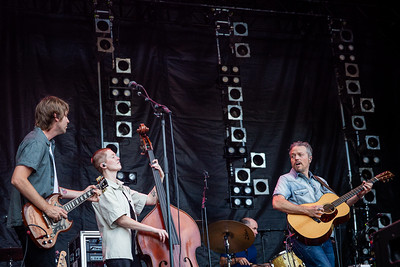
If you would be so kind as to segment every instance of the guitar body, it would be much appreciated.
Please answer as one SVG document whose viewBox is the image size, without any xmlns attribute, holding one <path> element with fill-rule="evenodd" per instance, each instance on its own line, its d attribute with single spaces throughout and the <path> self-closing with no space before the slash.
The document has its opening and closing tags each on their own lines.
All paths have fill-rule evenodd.
<svg viewBox="0 0 400 267">
<path fill-rule="evenodd" d="M 48 249 L 54 246 L 56 242 L 59 233 L 61 232 L 68 231 L 71 227 L 73 222 L 69 220 L 64 218 L 57 222 L 55 222 L 35 206 L 30 203 L 24 205 L 22 211 L 22 215 L 24 223 L 29 229 L 29 234 L 36 245 L 40 247 Z M 53 194 L 45 200 L 52 205 L 62 207 L 59 201 L 60 194 Z"/>
<path fill-rule="evenodd" d="M 305 244 L 308 245 L 319 245 L 328 240 L 332 232 L 334 226 L 348 221 L 350 217 L 350 207 L 344 202 L 335 208 L 331 203 L 339 198 L 336 194 L 328 193 L 322 196 L 317 202 L 313 203 L 302 204 L 301 206 L 307 206 L 322 205 L 324 208 L 324 213 L 320 219 L 310 217 L 306 215 L 292 214 L 288 214 L 287 219 L 290 227 L 297 234 L 297 238 Z"/>
</svg>

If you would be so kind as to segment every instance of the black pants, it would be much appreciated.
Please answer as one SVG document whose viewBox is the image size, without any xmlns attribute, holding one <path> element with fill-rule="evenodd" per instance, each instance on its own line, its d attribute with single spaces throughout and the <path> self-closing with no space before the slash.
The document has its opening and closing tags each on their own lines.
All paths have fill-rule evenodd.
<svg viewBox="0 0 400 267">
<path fill-rule="evenodd" d="M 134 258 L 134 261 L 127 259 L 110 259 L 105 261 L 107 267 L 140 267 L 142 266 L 138 257 L 136 255 Z"/>
<path fill-rule="evenodd" d="M 37 247 L 33 242 L 31 238 L 27 233 L 27 229 L 23 226 L 19 226 L 14 228 L 21 243 L 22 249 L 25 256 L 24 262 L 26 267 L 56 267 L 55 254 L 55 247 L 49 249 L 45 249 Z"/>
</svg>

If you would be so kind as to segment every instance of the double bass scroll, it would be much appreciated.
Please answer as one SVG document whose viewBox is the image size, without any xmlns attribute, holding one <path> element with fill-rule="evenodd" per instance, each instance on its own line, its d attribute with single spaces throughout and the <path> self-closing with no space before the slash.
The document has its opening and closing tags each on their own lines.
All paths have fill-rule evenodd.
<svg viewBox="0 0 400 267">
<path fill-rule="evenodd" d="M 152 211 L 148 213 L 142 221 L 142 223 L 158 228 L 167 229 L 168 224 L 167 209 L 170 208 L 171 220 L 171 233 L 168 233 L 173 247 L 173 266 L 185 266 L 198 267 L 196 256 L 196 248 L 201 245 L 200 232 L 196 223 L 187 213 L 171 205 L 168 206 L 166 202 L 166 194 L 158 171 L 153 169 L 153 173 L 158 197 L 158 202 Z M 146 262 L 147 266 L 171 266 L 170 257 L 170 251 L 169 244 L 161 242 L 158 237 L 151 234 L 139 231 L 137 235 L 137 240 L 138 246 L 142 259 Z M 151 163 L 155 159 L 151 142 L 146 134 L 150 130 L 143 124 L 141 124 L 137 130 L 140 136 L 140 142 L 143 155 L 147 154 Z"/>
</svg>

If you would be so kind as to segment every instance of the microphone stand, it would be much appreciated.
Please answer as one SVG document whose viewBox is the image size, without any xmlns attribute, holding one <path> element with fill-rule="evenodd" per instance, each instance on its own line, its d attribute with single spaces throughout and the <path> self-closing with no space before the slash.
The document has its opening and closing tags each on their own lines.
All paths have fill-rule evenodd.
<svg viewBox="0 0 400 267">
<path fill-rule="evenodd" d="M 154 110 L 154 115 L 159 118 L 161 117 L 162 139 L 163 139 L 164 169 L 163 167 L 164 172 L 166 197 L 167 213 L 167 219 L 168 225 L 166 226 L 169 237 L 171 237 L 172 229 L 172 221 L 170 207 L 170 203 L 169 180 L 169 171 L 167 154 L 166 145 L 165 122 L 165 114 L 169 114 L 171 116 L 172 112 L 164 105 L 158 103 L 153 100 L 148 96 L 147 92 L 143 86 L 132 81 L 128 84 L 133 90 L 137 90 L 137 96 L 144 97 L 146 102 L 149 102 Z M 169 248 L 170 266 L 174 267 L 173 246 L 172 242 L 172 238 L 168 238 L 169 244 Z M 140 90 L 144 90 L 144 94 L 140 91 Z"/>
<path fill-rule="evenodd" d="M 211 267 L 211 258 L 209 240 L 208 223 L 207 216 L 207 212 L 205 202 L 206 204 L 206 189 L 208 189 L 207 180 L 209 177 L 208 173 L 205 169 L 203 173 L 204 175 L 204 186 L 202 204 L 202 211 L 201 209 L 202 217 L 202 223 L 203 233 L 205 232 L 206 234 L 206 241 L 208 245 L 207 248 L 208 253 L 209 267 Z M 204 216 L 204 220 L 203 222 L 203 218 Z M 205 231 L 204 230 L 205 227 Z"/>
</svg>

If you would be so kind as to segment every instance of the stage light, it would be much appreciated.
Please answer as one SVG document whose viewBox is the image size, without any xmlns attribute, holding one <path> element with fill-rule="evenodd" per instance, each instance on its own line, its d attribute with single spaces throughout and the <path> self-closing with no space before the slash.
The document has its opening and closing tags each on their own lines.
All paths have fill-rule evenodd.
<svg viewBox="0 0 400 267">
<path fill-rule="evenodd" d="M 95 24 L 96 30 L 95 28 L 96 33 L 110 33 L 111 31 L 111 21 L 109 19 L 105 19 L 95 18 Z"/>
<path fill-rule="evenodd" d="M 371 227 L 367 229 L 366 232 L 365 236 L 367 241 L 369 242 L 373 240 L 373 234 L 378 231 L 378 228 L 376 227 Z"/>
<path fill-rule="evenodd" d="M 347 94 L 352 95 L 354 95 L 361 94 L 361 90 L 359 81 L 357 80 L 345 80 L 346 84 Z"/>
<path fill-rule="evenodd" d="M 354 129 L 355 130 L 366 130 L 366 125 L 364 116 L 353 115 L 352 117 L 351 115 L 352 125 Z"/>
<path fill-rule="evenodd" d="M 235 43 L 235 53 L 236 57 L 241 58 L 249 58 L 250 56 L 250 48 L 248 43 Z"/>
<path fill-rule="evenodd" d="M 109 95 L 110 99 L 128 100 L 132 98 L 132 89 L 128 87 L 129 84 L 132 79 L 129 76 L 117 74 L 115 74 L 109 77 L 109 87 L 110 93 Z"/>
<path fill-rule="evenodd" d="M 228 100 L 231 101 L 243 101 L 242 91 L 242 87 L 228 87 Z"/>
<path fill-rule="evenodd" d="M 362 160 L 363 164 L 370 166 L 374 166 L 378 165 L 381 161 L 379 156 L 377 155 L 376 155 L 367 154 L 362 156 Z"/>
<path fill-rule="evenodd" d="M 242 112 L 242 107 L 238 105 L 229 105 L 227 106 L 228 112 L 228 120 L 241 120 L 243 119 Z"/>
<path fill-rule="evenodd" d="M 341 29 L 340 32 L 341 41 L 344 42 L 353 42 L 353 32 L 351 30 L 347 29 Z"/>
<path fill-rule="evenodd" d="M 224 146 L 224 157 L 227 158 L 246 158 L 247 156 L 247 150 L 246 146 L 238 145 L 230 144 L 232 145 L 228 145 Z"/>
<path fill-rule="evenodd" d="M 114 51 L 114 47 L 112 42 L 113 42 L 111 38 L 97 37 L 97 47 L 99 52 L 112 53 Z"/>
<path fill-rule="evenodd" d="M 248 27 L 247 23 L 241 22 L 233 22 L 233 28 L 235 37 L 236 36 L 248 36 Z"/>
<path fill-rule="evenodd" d="M 346 76 L 349 77 L 359 77 L 359 71 L 358 64 L 350 63 L 345 63 L 345 68 Z"/>
<path fill-rule="evenodd" d="M 372 168 L 359 168 L 359 172 L 361 179 L 366 181 L 374 177 L 374 173 Z"/>
<path fill-rule="evenodd" d="M 118 158 L 119 156 L 119 143 L 117 142 L 103 142 L 103 146 L 104 148 L 108 148 L 112 150 L 117 156 Z"/>
<path fill-rule="evenodd" d="M 367 145 L 367 149 L 374 150 L 380 150 L 380 144 L 379 137 L 374 135 L 367 135 L 366 134 L 365 139 Z"/>
<path fill-rule="evenodd" d="M 251 165 L 250 163 L 250 168 L 266 168 L 266 166 L 265 153 L 262 153 L 250 152 L 250 159 Z"/>
<path fill-rule="evenodd" d="M 253 209 L 254 207 L 254 197 L 250 196 L 231 196 L 230 199 L 230 205 L 232 209 L 238 209 L 242 208 Z"/>
<path fill-rule="evenodd" d="M 253 179 L 254 195 L 269 195 L 269 190 L 268 179 Z"/>
<path fill-rule="evenodd" d="M 234 173 L 235 184 L 236 183 L 243 183 L 250 184 L 251 177 L 250 173 L 250 169 L 246 168 L 235 168 Z"/>
<path fill-rule="evenodd" d="M 392 218 L 391 213 L 381 213 L 382 216 L 378 219 L 378 229 L 383 228 L 391 224 L 392 222 Z"/>
<path fill-rule="evenodd" d="M 122 181 L 125 183 L 123 184 L 137 184 L 137 173 L 135 172 L 130 172 L 118 171 L 117 174 L 117 178 Z"/>
<path fill-rule="evenodd" d="M 375 107 L 374 103 L 373 98 L 360 98 L 360 107 L 362 112 L 368 112 L 373 113 L 375 111 Z"/>
<path fill-rule="evenodd" d="M 246 129 L 241 127 L 230 127 L 230 141 L 233 142 L 246 142 Z"/>
<path fill-rule="evenodd" d="M 131 122 L 123 121 L 117 121 L 116 124 L 116 136 L 119 137 L 132 137 L 132 124 Z"/>
<path fill-rule="evenodd" d="M 128 58 L 116 58 L 116 73 L 131 73 L 131 60 Z"/>
<path fill-rule="evenodd" d="M 363 202 L 366 204 L 376 204 L 376 190 L 374 189 L 370 189 L 372 190 L 368 192 L 368 193 L 364 195 Z"/>
<path fill-rule="evenodd" d="M 241 81 L 240 80 L 240 70 L 239 66 L 233 65 L 228 65 L 222 64 L 224 65 L 218 65 L 219 81 L 220 85 L 237 87 L 240 86 Z"/>
<path fill-rule="evenodd" d="M 115 101 L 115 107 L 116 115 L 119 116 L 131 116 L 131 102 L 129 101 Z"/>
</svg>

